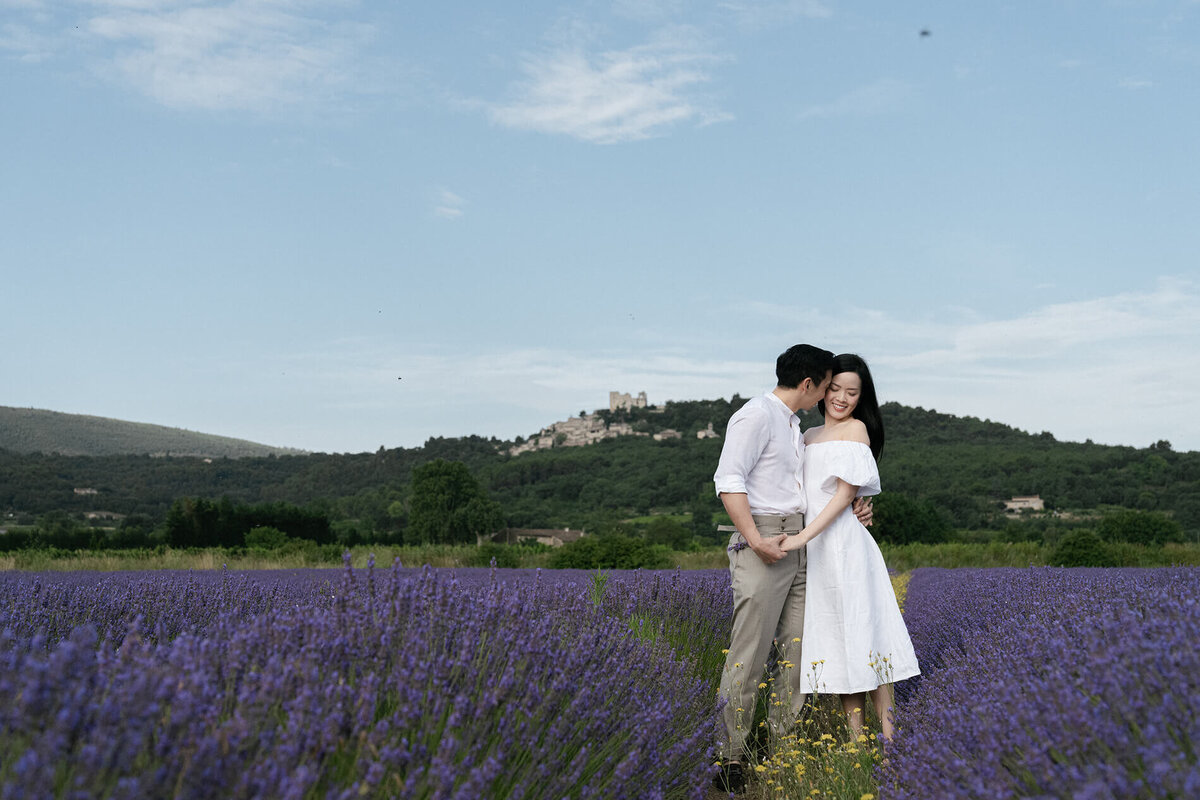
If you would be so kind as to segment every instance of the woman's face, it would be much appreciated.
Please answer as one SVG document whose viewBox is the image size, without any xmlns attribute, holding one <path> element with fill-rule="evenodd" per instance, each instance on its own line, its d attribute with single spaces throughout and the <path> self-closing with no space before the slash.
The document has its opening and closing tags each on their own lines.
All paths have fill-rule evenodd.
<svg viewBox="0 0 1200 800">
<path fill-rule="evenodd" d="M 824 402 L 826 416 L 835 421 L 842 421 L 851 417 L 857 405 L 861 391 L 861 379 L 856 372 L 844 372 L 834 375 L 825 395 Z"/>
</svg>

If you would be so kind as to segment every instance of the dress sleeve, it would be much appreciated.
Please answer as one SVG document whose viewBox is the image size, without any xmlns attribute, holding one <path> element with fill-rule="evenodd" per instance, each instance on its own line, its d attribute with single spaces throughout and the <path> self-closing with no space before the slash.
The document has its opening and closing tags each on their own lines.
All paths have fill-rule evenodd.
<svg viewBox="0 0 1200 800">
<path fill-rule="evenodd" d="M 861 497 L 879 494 L 881 490 L 878 468 L 868 445 L 857 442 L 837 442 L 836 453 L 830 456 L 830 473 L 822 485 L 821 489 L 831 494 L 836 491 L 838 478 L 847 483 L 858 487 L 857 496 Z"/>
</svg>

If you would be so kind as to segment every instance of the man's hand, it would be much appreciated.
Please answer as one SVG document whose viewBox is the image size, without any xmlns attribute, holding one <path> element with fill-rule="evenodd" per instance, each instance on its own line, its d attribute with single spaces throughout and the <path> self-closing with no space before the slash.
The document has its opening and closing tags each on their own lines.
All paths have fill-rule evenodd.
<svg viewBox="0 0 1200 800">
<path fill-rule="evenodd" d="M 873 522 L 873 513 L 872 500 L 869 498 L 857 498 L 852 507 L 856 516 L 861 524 L 865 526 L 871 526 Z"/>
<path fill-rule="evenodd" d="M 781 545 L 784 535 L 766 537 L 759 537 L 757 544 L 748 544 L 754 553 L 766 564 L 770 565 L 782 559 L 786 554 Z"/>
<path fill-rule="evenodd" d="M 730 518 L 746 543 L 764 563 L 770 565 L 786 556 L 781 546 L 782 535 L 767 537 L 761 536 L 755 525 L 746 494 L 723 492 L 720 497 Z"/>
</svg>

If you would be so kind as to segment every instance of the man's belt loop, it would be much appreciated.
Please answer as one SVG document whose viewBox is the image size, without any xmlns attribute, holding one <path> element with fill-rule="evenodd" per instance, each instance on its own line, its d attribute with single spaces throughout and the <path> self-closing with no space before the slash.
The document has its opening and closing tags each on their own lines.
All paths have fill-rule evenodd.
<svg viewBox="0 0 1200 800">
<path fill-rule="evenodd" d="M 776 535 L 781 533 L 794 534 L 804 529 L 804 519 L 803 514 L 792 514 L 790 515 L 753 515 L 752 518 L 759 531 L 765 535 Z M 717 532 L 733 532 L 737 530 L 734 525 L 718 525 Z"/>
</svg>

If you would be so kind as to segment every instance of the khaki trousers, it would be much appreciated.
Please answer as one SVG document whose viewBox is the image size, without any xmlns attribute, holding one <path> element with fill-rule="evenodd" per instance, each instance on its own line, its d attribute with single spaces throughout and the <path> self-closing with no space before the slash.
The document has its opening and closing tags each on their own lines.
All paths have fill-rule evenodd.
<svg viewBox="0 0 1200 800">
<path fill-rule="evenodd" d="M 799 663 L 801 638 L 803 634 L 806 581 L 806 559 L 804 550 L 788 552 L 780 561 L 767 566 L 748 546 L 736 551 L 729 551 L 730 572 L 734 606 L 731 642 L 720 682 L 720 695 L 726 702 L 722 710 L 725 736 L 718 744 L 718 756 L 723 760 L 753 761 L 745 746 L 753 724 L 756 699 L 760 684 L 767 682 L 769 688 L 768 725 L 772 736 L 778 737 L 790 732 L 797 722 L 806 697 L 801 690 L 803 670 Z M 754 515 L 755 525 L 763 536 L 795 533 L 803 528 L 802 514 L 785 517 Z M 770 676 L 765 675 L 773 645 L 776 649 L 776 667 Z M 745 540 L 735 530 L 728 541 L 731 546 Z"/>
</svg>

